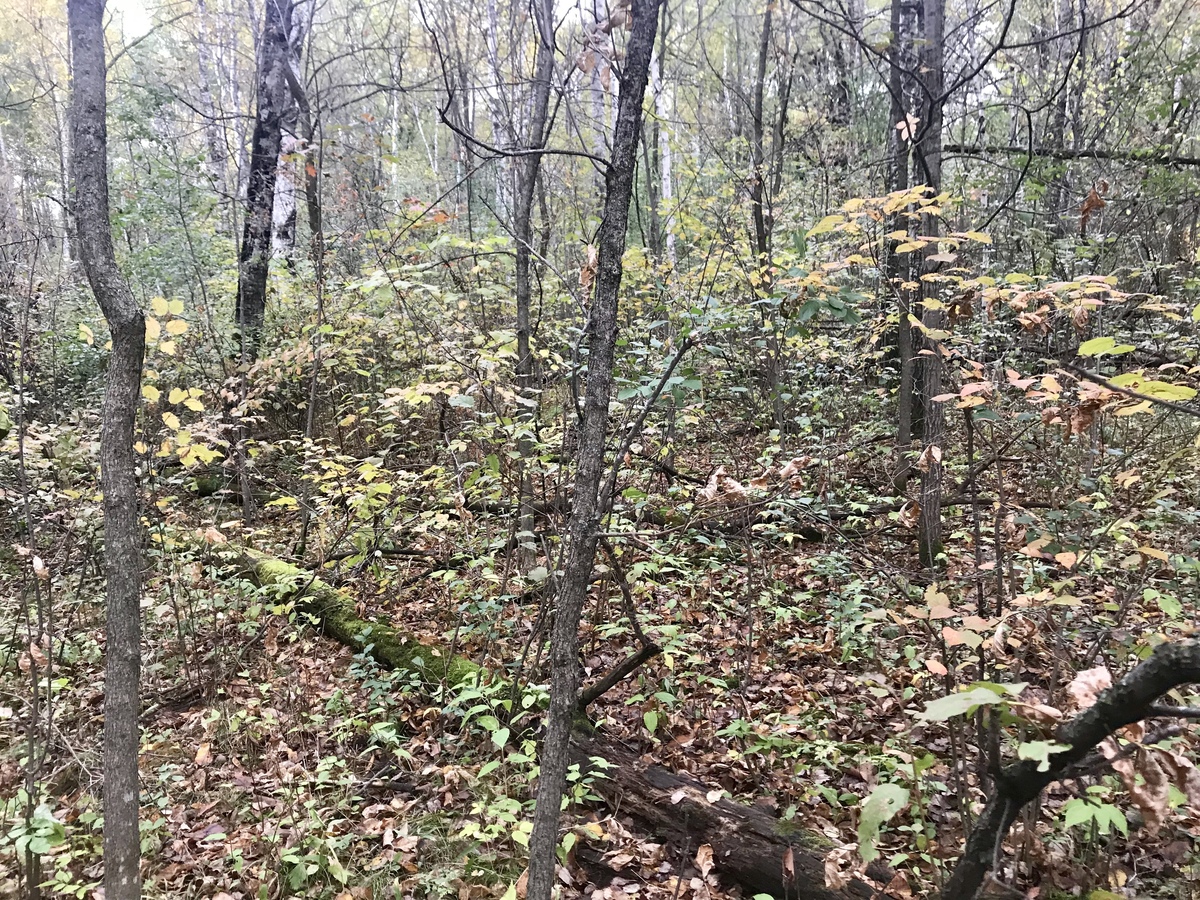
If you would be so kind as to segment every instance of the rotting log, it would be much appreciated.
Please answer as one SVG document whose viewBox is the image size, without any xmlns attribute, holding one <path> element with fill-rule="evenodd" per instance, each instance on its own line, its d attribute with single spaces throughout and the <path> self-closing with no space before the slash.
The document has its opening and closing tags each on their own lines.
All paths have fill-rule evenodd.
<svg viewBox="0 0 1200 900">
<path fill-rule="evenodd" d="M 426 682 L 456 685 L 482 674 L 481 667 L 462 656 L 449 654 L 440 648 L 428 645 L 384 622 L 369 622 L 358 614 L 354 600 L 347 594 L 323 581 L 312 573 L 270 556 L 250 550 L 241 550 L 239 560 L 242 567 L 258 585 L 281 589 L 281 599 L 293 601 L 297 610 L 313 616 L 319 621 L 323 632 L 339 642 L 357 651 L 367 650 L 367 655 L 382 665 L 398 671 L 418 675 Z"/>
<path fill-rule="evenodd" d="M 860 900 L 875 893 L 865 882 L 856 881 L 839 891 L 824 886 L 824 853 L 833 846 L 820 834 L 773 817 L 767 811 L 723 799 L 710 803 L 706 796 L 709 789 L 692 777 L 650 764 L 610 739 L 578 730 L 571 739 L 572 762 L 597 776 L 591 786 L 612 810 L 629 816 L 657 836 L 693 854 L 701 844 L 711 845 L 716 872 L 752 893 L 765 893 L 781 900 Z M 241 550 L 238 558 L 241 568 L 259 585 L 280 589 L 282 599 L 293 601 L 297 610 L 317 618 L 325 634 L 393 669 L 420 675 L 426 682 L 459 684 L 486 673 L 477 663 L 406 635 L 384 622 L 369 622 L 358 615 L 353 598 L 307 571 L 254 550 Z M 612 765 L 602 770 L 591 761 L 600 757 Z"/>
<path fill-rule="evenodd" d="M 630 817 L 692 857 L 702 844 L 711 846 L 714 865 L 722 877 L 741 886 L 750 894 L 764 893 L 780 900 L 859 900 L 877 895 L 875 890 L 865 882 L 856 879 L 840 891 L 824 886 L 824 856 L 834 845 L 822 835 L 804 827 L 778 819 L 765 810 L 723 799 L 711 803 L 707 798 L 710 788 L 688 775 L 643 762 L 639 756 L 601 737 L 576 734 L 572 742 L 573 762 L 597 776 L 590 786 L 611 809 Z M 609 767 L 598 767 L 591 762 L 596 756 L 609 762 Z"/>
</svg>

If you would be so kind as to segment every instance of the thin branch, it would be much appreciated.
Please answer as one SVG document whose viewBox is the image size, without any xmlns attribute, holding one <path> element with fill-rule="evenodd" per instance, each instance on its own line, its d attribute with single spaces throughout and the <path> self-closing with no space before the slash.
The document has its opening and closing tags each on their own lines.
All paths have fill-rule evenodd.
<svg viewBox="0 0 1200 900">
<path fill-rule="evenodd" d="M 1200 166 L 1200 157 L 1178 155 L 1158 149 L 1113 150 L 1101 148 L 1075 148 L 1025 147 L 1010 145 L 981 145 L 947 144 L 943 148 L 945 152 L 976 156 L 999 155 L 1016 155 L 1059 160 L 1093 159 L 1141 164 L 1190 166 Z"/>
<path fill-rule="evenodd" d="M 1196 418 L 1200 418 L 1200 409 L 1184 404 L 1148 395 L 1117 385 L 1097 374 L 1092 373 L 1073 363 L 1064 363 L 1063 367 L 1077 376 L 1095 383 L 1105 388 L 1132 398 L 1151 403 Z"/>
</svg>

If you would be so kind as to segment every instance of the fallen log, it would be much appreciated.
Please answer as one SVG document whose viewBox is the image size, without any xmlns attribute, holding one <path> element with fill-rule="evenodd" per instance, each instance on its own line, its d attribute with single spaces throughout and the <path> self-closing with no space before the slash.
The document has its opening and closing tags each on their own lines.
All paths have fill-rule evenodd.
<svg viewBox="0 0 1200 900">
<path fill-rule="evenodd" d="M 592 787 L 614 812 L 630 816 L 655 835 L 692 852 L 705 843 L 712 847 L 714 866 L 723 877 L 754 894 L 765 893 L 782 900 L 858 900 L 872 896 L 874 890 L 864 882 L 856 881 L 839 891 L 824 886 L 824 854 L 833 845 L 820 834 L 777 819 L 764 810 L 723 799 L 710 803 L 706 796 L 709 789 L 691 777 L 654 765 L 644 764 L 638 756 L 607 738 L 579 731 L 572 738 L 573 761 L 597 776 Z M 458 684 L 487 674 L 478 664 L 408 636 L 384 622 L 371 622 L 359 617 L 353 598 L 303 569 L 255 551 L 242 550 L 238 558 L 241 569 L 258 584 L 278 588 L 282 598 L 294 602 L 296 609 L 317 618 L 324 633 L 355 650 L 363 651 L 385 667 L 420 675 L 426 682 Z M 592 760 L 599 757 L 612 765 L 602 770 Z"/>
<path fill-rule="evenodd" d="M 357 651 L 367 650 L 369 656 L 382 665 L 395 670 L 420 676 L 424 682 L 456 685 L 483 674 L 480 666 L 462 656 L 450 654 L 441 648 L 430 646 L 394 628 L 386 622 L 370 622 L 359 616 L 353 599 L 343 591 L 330 585 L 311 573 L 283 561 L 252 550 L 242 550 L 239 559 L 241 567 L 258 585 L 280 589 L 281 599 L 294 601 L 296 609 L 317 619 L 323 632 L 343 644 Z"/>
<path fill-rule="evenodd" d="M 572 740 L 572 758 L 583 772 L 594 772 L 597 776 L 591 786 L 611 810 L 634 819 L 658 837 L 684 849 L 690 857 L 704 843 L 712 848 L 714 865 L 721 875 L 752 893 L 793 900 L 861 900 L 877 893 L 868 883 L 856 879 L 839 891 L 824 886 L 824 856 L 834 845 L 821 834 L 776 818 L 765 810 L 723 799 L 711 803 L 707 798 L 710 788 L 688 775 L 643 762 L 640 757 L 604 738 L 576 734 Z M 596 756 L 609 762 L 610 767 L 598 767 L 591 762 Z"/>
</svg>

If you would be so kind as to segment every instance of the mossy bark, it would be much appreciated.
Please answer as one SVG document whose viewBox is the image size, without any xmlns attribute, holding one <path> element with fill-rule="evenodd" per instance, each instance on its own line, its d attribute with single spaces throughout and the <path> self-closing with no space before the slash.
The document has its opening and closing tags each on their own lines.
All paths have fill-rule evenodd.
<svg viewBox="0 0 1200 900">
<path fill-rule="evenodd" d="M 315 617 L 326 634 L 338 641 L 369 656 L 388 668 L 418 675 L 427 682 L 456 685 L 483 675 L 481 667 L 464 657 L 450 654 L 384 622 L 369 621 L 359 616 L 353 598 L 307 571 L 280 560 L 252 550 L 242 550 L 241 557 L 242 566 L 258 585 L 282 588 L 282 599 L 295 601 L 295 609 Z"/>
</svg>

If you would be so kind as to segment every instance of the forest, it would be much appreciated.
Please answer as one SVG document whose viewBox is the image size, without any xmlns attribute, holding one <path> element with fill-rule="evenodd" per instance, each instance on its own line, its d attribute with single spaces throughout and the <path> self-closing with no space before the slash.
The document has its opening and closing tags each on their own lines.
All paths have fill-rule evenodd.
<svg viewBox="0 0 1200 900">
<path fill-rule="evenodd" d="M 1198 900 L 1200 884 L 1200 4 L 1171 0 L 6 0 L 0 20 L 0 898 L 98 900 L 486 900 Z"/>
</svg>

